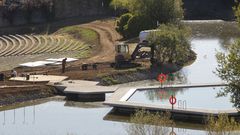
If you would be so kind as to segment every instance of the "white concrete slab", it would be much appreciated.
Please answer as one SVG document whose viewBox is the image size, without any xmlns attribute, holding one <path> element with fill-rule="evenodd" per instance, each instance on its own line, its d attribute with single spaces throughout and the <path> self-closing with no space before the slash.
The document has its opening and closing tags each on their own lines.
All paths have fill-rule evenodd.
<svg viewBox="0 0 240 135">
<path fill-rule="evenodd" d="M 75 94 L 98 94 L 111 93 L 115 92 L 115 90 L 119 87 L 115 86 L 100 86 L 96 85 L 100 82 L 91 81 L 77 80 L 67 80 L 69 81 L 64 81 L 59 84 L 53 85 L 57 88 L 58 87 L 65 87 L 64 92 L 64 93 Z"/>
<path fill-rule="evenodd" d="M 54 82 L 52 83 L 60 82 L 67 79 L 69 77 L 65 76 L 61 76 L 47 75 L 30 75 L 29 81 L 28 79 L 27 81 L 26 77 L 13 77 L 8 80 L 15 81 L 31 82 Z"/>
<path fill-rule="evenodd" d="M 36 62 L 31 62 L 20 64 L 20 66 L 25 67 L 36 67 L 47 66 L 45 65 L 56 63 L 52 61 L 34 61 Z"/>
<path fill-rule="evenodd" d="M 45 60 L 49 61 L 58 62 L 62 62 L 63 59 L 66 59 L 64 58 L 59 58 L 57 59 L 52 58 L 48 59 Z M 77 61 L 79 59 L 71 58 L 67 58 L 66 62 L 70 62 Z"/>
</svg>

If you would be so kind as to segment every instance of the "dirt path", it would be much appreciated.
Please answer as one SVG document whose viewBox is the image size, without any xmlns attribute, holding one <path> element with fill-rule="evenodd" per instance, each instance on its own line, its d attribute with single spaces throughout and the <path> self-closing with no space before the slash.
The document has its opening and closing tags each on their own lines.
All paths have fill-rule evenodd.
<svg viewBox="0 0 240 135">
<path fill-rule="evenodd" d="M 84 60 L 84 62 L 94 63 L 95 62 L 105 62 L 114 61 L 115 53 L 115 45 L 121 37 L 116 31 L 113 23 L 101 21 L 95 21 L 90 23 L 81 25 L 79 26 L 91 29 L 95 31 L 99 34 L 100 46 L 101 46 L 97 53 L 92 57 L 88 59 Z"/>
</svg>

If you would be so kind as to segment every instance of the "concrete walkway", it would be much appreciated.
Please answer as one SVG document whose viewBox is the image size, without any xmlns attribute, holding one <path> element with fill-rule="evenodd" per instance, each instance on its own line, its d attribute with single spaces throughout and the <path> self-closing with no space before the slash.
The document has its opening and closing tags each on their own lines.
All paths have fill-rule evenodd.
<svg viewBox="0 0 240 135">
<path fill-rule="evenodd" d="M 9 79 L 9 80 L 14 81 L 30 82 L 50 82 L 55 83 L 60 82 L 67 79 L 69 77 L 65 76 L 61 76 L 49 75 L 30 75 L 29 79 L 28 81 L 26 77 L 14 77 Z"/>
<path fill-rule="evenodd" d="M 226 113 L 230 116 L 237 117 L 239 117 L 238 111 L 236 109 L 228 110 L 215 110 L 188 108 L 183 109 L 177 108 L 173 109 L 172 111 L 171 106 L 165 106 L 161 105 L 160 107 L 159 105 L 140 103 L 127 101 L 137 90 L 147 90 L 156 89 L 160 87 L 154 86 L 148 86 L 146 87 L 126 87 L 120 88 L 114 92 L 114 94 L 106 101 L 103 104 L 116 108 L 119 110 L 123 109 L 125 111 L 133 111 L 136 109 L 140 109 L 144 108 L 148 110 L 159 111 L 168 111 L 173 113 L 179 116 L 180 117 L 190 118 L 190 115 L 192 119 L 201 120 L 205 117 L 209 116 L 210 115 L 216 116 L 220 113 Z M 203 87 L 214 87 L 227 86 L 227 84 L 218 83 L 220 84 L 215 83 L 217 84 L 203 84 L 177 85 L 165 86 L 161 88 L 184 88 Z"/>
<path fill-rule="evenodd" d="M 62 81 L 60 84 L 54 85 L 53 86 L 67 94 L 100 94 L 111 93 L 115 92 L 115 90 L 119 87 L 115 86 L 102 86 L 96 85 L 100 82 L 91 81 L 79 80 L 69 80 L 67 81 Z"/>
</svg>

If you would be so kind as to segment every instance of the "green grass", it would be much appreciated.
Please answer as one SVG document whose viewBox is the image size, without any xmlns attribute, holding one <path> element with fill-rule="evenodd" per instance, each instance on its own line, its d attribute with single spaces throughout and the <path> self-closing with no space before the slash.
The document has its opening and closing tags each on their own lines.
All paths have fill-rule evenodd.
<svg viewBox="0 0 240 135">
<path fill-rule="evenodd" d="M 109 85 L 114 85 L 119 84 L 121 83 L 117 81 L 119 80 L 115 80 L 114 78 L 107 76 L 105 77 L 103 77 L 102 80 L 103 83 Z"/>
<path fill-rule="evenodd" d="M 99 41 L 98 36 L 99 38 L 98 33 L 93 30 L 87 28 L 83 28 L 79 26 L 68 26 L 70 27 L 65 27 L 63 28 L 58 31 L 57 30 L 57 34 L 67 35 L 71 37 L 72 38 L 86 42 L 88 44 L 98 44 Z"/>
</svg>

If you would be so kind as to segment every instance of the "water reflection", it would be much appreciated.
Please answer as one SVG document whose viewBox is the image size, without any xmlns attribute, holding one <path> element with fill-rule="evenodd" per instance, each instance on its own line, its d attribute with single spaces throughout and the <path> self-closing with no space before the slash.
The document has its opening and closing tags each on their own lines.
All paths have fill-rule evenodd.
<svg viewBox="0 0 240 135">
<path fill-rule="evenodd" d="M 110 135 L 114 134 L 119 135 L 126 135 L 124 128 L 122 127 L 122 123 L 118 122 L 105 121 L 103 118 L 112 108 L 106 106 L 98 108 L 92 107 L 89 108 L 85 107 L 80 109 L 78 103 L 71 103 L 71 106 L 66 106 L 66 101 L 52 101 L 52 98 L 49 102 L 43 103 L 35 106 L 29 106 L 17 108 L 15 110 L 15 117 L 14 114 L 14 109 L 10 110 L 2 111 L 0 113 L 0 120 L 3 124 L 0 127 L 0 134 L 17 135 L 17 134 L 26 135 L 66 135 L 70 134 L 79 135 L 102 135 L 102 134 L 106 135 Z M 77 107 L 73 106 L 77 104 Z M 15 118 L 15 124 L 13 123 Z"/>
<path fill-rule="evenodd" d="M 218 92 L 223 88 L 221 87 L 213 87 L 215 88 L 210 87 L 206 87 L 200 88 L 201 87 L 197 88 L 189 88 L 177 89 L 173 88 L 169 89 L 165 89 L 166 97 L 162 98 L 161 92 L 165 92 L 161 89 L 157 89 L 139 90 L 134 93 L 128 100 L 128 102 L 134 102 L 148 104 L 152 104 L 160 106 L 172 106 L 169 102 L 169 97 L 170 99 L 171 94 L 174 94 L 177 99 L 177 104 L 174 106 L 176 107 L 185 109 L 187 106 L 187 109 L 200 109 L 221 110 L 234 110 L 236 109 L 232 106 L 235 104 L 231 103 L 230 96 L 229 94 L 225 97 L 216 97 Z"/>
<path fill-rule="evenodd" d="M 34 106 L 24 107 L 20 109 L 6 110 L 5 110 L 2 112 L 3 116 L 4 117 L 0 118 L 0 121 L 2 121 L 2 125 L 4 126 L 14 124 L 12 125 L 19 124 L 27 125 L 31 124 L 35 124 L 36 119 L 36 115 L 35 104 Z"/>
<path fill-rule="evenodd" d="M 223 81 L 216 75 L 213 73 L 216 71 L 217 63 L 216 56 L 215 56 L 217 52 L 222 52 L 227 53 L 227 49 L 228 47 L 234 40 L 235 39 L 240 36 L 240 32 L 238 27 L 236 23 L 235 22 L 215 21 L 185 21 L 185 24 L 192 28 L 192 37 L 191 42 L 192 48 L 197 54 L 197 59 L 193 64 L 182 69 L 180 72 L 185 75 L 187 79 L 187 83 L 219 83 Z"/>
<path fill-rule="evenodd" d="M 110 114 L 112 108 L 104 106 L 99 103 L 96 104 L 96 108 L 90 105 L 90 108 L 86 107 L 88 103 L 82 106 L 82 103 L 74 102 L 57 101 L 53 101 L 50 98 L 50 102 L 46 102 L 33 106 L 26 106 L 18 108 L 2 111 L 0 113 L 0 120 L 3 124 L 0 127 L 0 134 L 14 135 L 18 134 L 31 135 L 66 135 L 70 134 L 79 135 L 103 135 L 126 135 L 125 125 L 128 125 L 129 115 Z M 202 134 L 206 132 L 199 130 L 198 126 L 189 128 L 182 123 L 174 127 L 174 131 L 179 135 L 192 134 Z"/>
<path fill-rule="evenodd" d="M 196 61 L 193 64 L 183 68 L 180 72 L 185 75 L 187 79 L 187 83 L 221 83 L 222 81 L 215 73 L 214 75 L 214 71 L 216 71 L 217 63 L 216 55 L 217 51 L 219 51 L 224 52 L 224 51 L 220 45 L 219 40 L 214 39 L 208 40 L 210 39 L 196 39 L 191 41 L 193 50 L 197 53 L 197 57 Z"/>
<path fill-rule="evenodd" d="M 171 127 L 168 127 L 171 133 L 171 131 L 173 131 L 178 135 L 195 135 L 193 134 L 202 135 L 206 135 L 205 129 L 205 125 L 201 124 L 193 123 L 177 122 L 175 122 L 175 125 Z M 112 109 L 105 117 L 104 115 L 104 120 L 111 121 L 118 121 L 125 122 L 124 124 L 123 122 L 123 127 L 125 127 L 129 126 L 128 122 L 130 119 L 129 114 L 125 114 L 125 115 L 121 113 L 121 115 L 120 116 L 119 112 L 114 109 Z"/>
<path fill-rule="evenodd" d="M 209 39 L 216 39 L 216 38 L 224 41 L 228 40 L 232 38 L 236 38 L 239 37 L 240 33 L 239 28 L 236 22 L 218 21 L 210 20 L 208 21 L 185 21 L 184 23 L 192 29 L 192 38 Z"/>
</svg>

